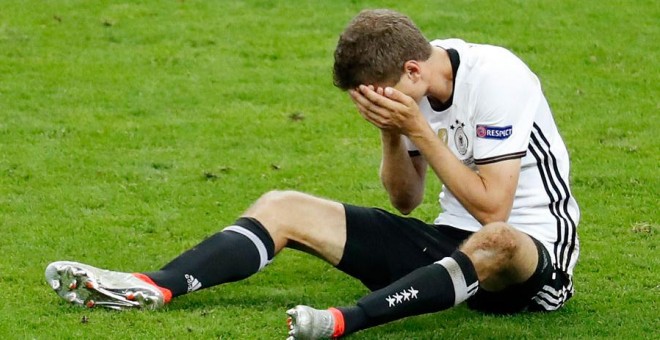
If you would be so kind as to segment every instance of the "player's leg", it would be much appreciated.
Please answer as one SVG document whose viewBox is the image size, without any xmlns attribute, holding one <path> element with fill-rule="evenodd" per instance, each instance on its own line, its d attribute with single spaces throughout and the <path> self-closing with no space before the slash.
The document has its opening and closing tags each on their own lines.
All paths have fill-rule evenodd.
<svg viewBox="0 0 660 340">
<path fill-rule="evenodd" d="M 326 260 L 332 264 L 337 264 L 341 257 L 346 236 L 343 204 L 293 191 L 272 191 L 262 196 L 234 223 L 176 258 L 157 272 L 144 273 L 158 285 L 170 289 L 175 297 L 193 290 L 210 287 L 220 284 L 244 279 L 261 270 L 286 246 L 290 246 L 308 251 Z M 190 288 L 190 280 L 195 280 L 196 286 Z"/>
<path fill-rule="evenodd" d="M 159 272 L 144 273 L 159 286 L 171 290 L 174 296 L 186 293 L 191 278 L 195 278 L 198 287 L 203 288 L 248 277 L 261 269 L 284 247 L 299 249 L 322 258 L 346 273 L 361 280 L 372 289 L 382 287 L 420 266 L 430 263 L 451 253 L 470 233 L 458 230 L 441 233 L 418 220 L 397 216 L 379 209 L 351 206 L 293 191 L 273 191 L 264 195 L 252 205 L 236 223 L 173 260 Z M 387 261 L 382 260 L 389 256 L 393 258 Z"/>
<path fill-rule="evenodd" d="M 310 252 L 335 265 L 340 261 L 346 239 L 345 212 L 342 204 L 294 191 L 273 191 L 262 196 L 232 225 L 213 235 L 177 257 L 158 271 L 134 274 L 107 271 L 74 262 L 57 262 L 50 264 L 46 270 L 47 281 L 62 297 L 76 304 L 91 306 L 109 302 L 106 307 L 123 308 L 140 306 L 154 308 L 166 303 L 172 298 L 192 291 L 246 278 L 264 268 L 283 247 L 290 246 Z M 131 301 L 132 297 L 139 292 L 147 296 L 138 301 Z M 158 289 L 147 289 L 154 286 Z"/>
<path fill-rule="evenodd" d="M 477 287 L 493 291 L 501 290 L 510 285 L 522 283 L 529 279 L 536 270 L 538 257 L 536 245 L 530 237 L 503 223 L 494 223 L 486 226 L 472 236 L 453 254 L 432 264 L 419 268 L 388 286 L 374 292 L 359 300 L 357 306 L 320 311 L 303 306 L 299 306 L 289 312 L 292 322 L 290 335 L 294 338 L 325 338 L 333 336 L 346 335 L 370 327 L 406 317 L 443 310 L 461 303 L 477 292 Z M 318 334 L 318 328 L 328 329 L 333 328 L 333 333 Z M 327 325 L 326 319 L 331 322 L 332 328 Z"/>
</svg>

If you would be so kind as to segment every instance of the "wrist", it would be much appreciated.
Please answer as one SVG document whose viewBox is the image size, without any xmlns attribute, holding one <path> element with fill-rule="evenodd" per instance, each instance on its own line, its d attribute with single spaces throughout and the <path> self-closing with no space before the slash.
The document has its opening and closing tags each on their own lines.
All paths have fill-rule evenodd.
<svg viewBox="0 0 660 340">
<path fill-rule="evenodd" d="M 384 145 L 385 144 L 396 145 L 401 143 L 402 139 L 401 138 L 401 134 L 392 131 L 386 130 L 381 130 L 381 139 Z"/>
<path fill-rule="evenodd" d="M 427 125 L 426 126 L 425 128 L 421 128 L 415 131 L 411 131 L 407 136 L 413 143 L 421 142 L 431 140 L 437 138 L 435 133 L 431 127 Z"/>
</svg>

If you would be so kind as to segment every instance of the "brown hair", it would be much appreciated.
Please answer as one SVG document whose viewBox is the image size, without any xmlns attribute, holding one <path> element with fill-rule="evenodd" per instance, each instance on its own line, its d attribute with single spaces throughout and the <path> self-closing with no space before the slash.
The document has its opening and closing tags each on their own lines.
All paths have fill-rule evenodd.
<svg viewBox="0 0 660 340">
<path fill-rule="evenodd" d="M 432 48 L 426 39 L 409 17 L 395 11 L 382 9 L 363 10 L 350 22 L 339 38 L 334 55 L 334 85 L 344 90 L 356 87 L 361 84 L 390 83 L 397 83 L 403 71 L 405 61 L 414 60 L 425 61 L 431 56 Z"/>
</svg>

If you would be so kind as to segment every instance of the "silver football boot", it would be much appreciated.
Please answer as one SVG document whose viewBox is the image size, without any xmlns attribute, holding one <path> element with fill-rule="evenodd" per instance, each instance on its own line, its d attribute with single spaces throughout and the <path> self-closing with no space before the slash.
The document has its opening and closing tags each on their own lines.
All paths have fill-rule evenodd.
<svg viewBox="0 0 660 340">
<path fill-rule="evenodd" d="M 100 269 L 81 263 L 64 261 L 50 263 L 45 270 L 46 281 L 61 298 L 73 304 L 89 308 L 100 307 L 118 310 L 142 308 L 147 309 L 155 309 L 164 305 L 165 301 L 163 293 L 155 286 L 141 280 L 130 273 L 118 272 Z"/>
<path fill-rule="evenodd" d="M 287 340 L 304 340 L 331 339 L 334 332 L 335 321 L 331 312 L 327 310 L 319 310 L 303 305 L 299 305 L 287 311 L 288 319 L 289 331 Z"/>
</svg>

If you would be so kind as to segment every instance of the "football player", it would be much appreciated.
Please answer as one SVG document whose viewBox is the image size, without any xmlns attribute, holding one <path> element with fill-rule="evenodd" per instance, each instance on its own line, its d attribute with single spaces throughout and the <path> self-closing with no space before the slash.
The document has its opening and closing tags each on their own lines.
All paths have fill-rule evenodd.
<svg viewBox="0 0 660 340">
<path fill-rule="evenodd" d="M 580 252 L 577 231 L 580 212 L 569 186 L 569 157 L 537 77 L 516 55 L 501 47 L 470 43 L 457 39 L 427 40 L 409 17 L 391 10 L 363 10 L 351 21 L 341 35 L 334 54 L 334 85 L 347 92 L 363 119 L 379 130 L 382 143 L 381 181 L 393 205 L 402 214 L 342 203 L 294 191 L 274 191 L 264 194 L 232 224 L 171 261 L 157 272 L 127 273 L 104 270 L 78 262 L 58 261 L 46 268 L 46 280 L 61 297 L 77 305 L 116 308 L 157 308 L 179 295 L 248 277 L 263 269 L 285 247 L 299 249 L 319 257 L 364 283 L 372 292 L 352 306 L 322 309 L 299 305 L 289 310 L 289 336 L 293 339 L 313 339 L 338 337 L 405 317 L 439 311 L 466 302 L 470 308 L 490 313 L 558 310 L 573 294 L 573 270 Z M 432 223 L 405 216 L 422 203 L 428 167 L 443 184 L 439 199 L 442 210 Z"/>
</svg>

